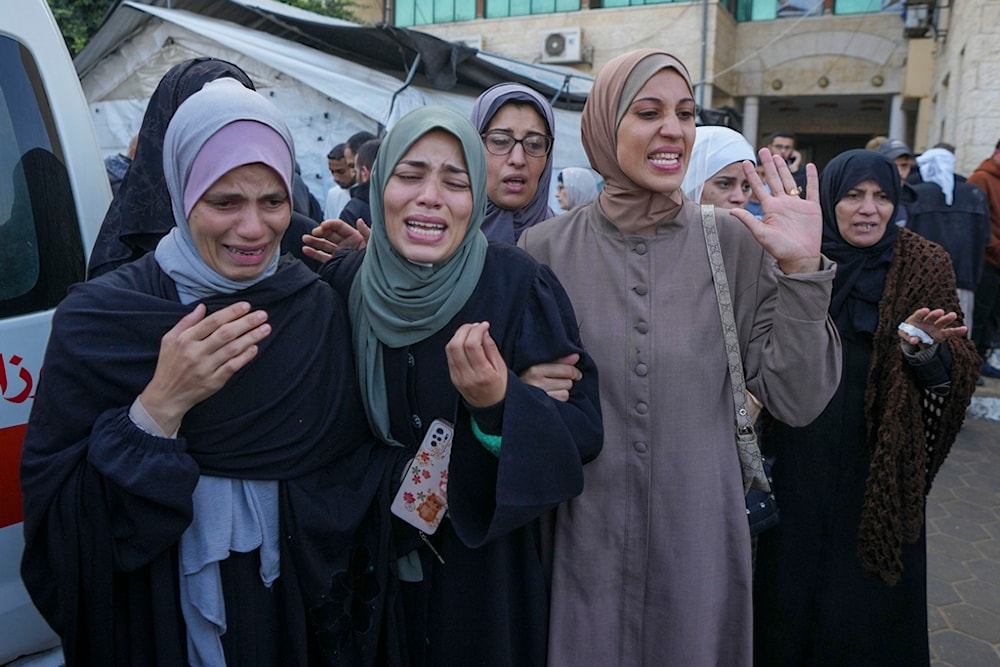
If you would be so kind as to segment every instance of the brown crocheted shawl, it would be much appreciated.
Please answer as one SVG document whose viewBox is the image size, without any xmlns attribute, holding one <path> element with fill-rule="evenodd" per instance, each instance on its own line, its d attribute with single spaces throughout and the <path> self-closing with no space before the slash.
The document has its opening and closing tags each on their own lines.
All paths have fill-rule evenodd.
<svg viewBox="0 0 1000 667">
<path fill-rule="evenodd" d="M 870 467 L 858 535 L 858 555 L 865 570 L 889 585 L 897 583 L 902 573 L 901 544 L 917 542 L 924 524 L 925 498 L 960 429 L 978 377 L 980 361 L 972 342 L 965 338 L 948 341 L 952 358 L 950 371 L 951 391 L 943 400 L 920 387 L 901 352 L 896 326 L 920 307 L 940 308 L 961 313 L 956 294 L 956 281 L 950 259 L 941 247 L 904 228 L 900 232 L 879 305 L 879 319 L 874 339 L 865 400 L 867 435 L 871 450 Z"/>
</svg>

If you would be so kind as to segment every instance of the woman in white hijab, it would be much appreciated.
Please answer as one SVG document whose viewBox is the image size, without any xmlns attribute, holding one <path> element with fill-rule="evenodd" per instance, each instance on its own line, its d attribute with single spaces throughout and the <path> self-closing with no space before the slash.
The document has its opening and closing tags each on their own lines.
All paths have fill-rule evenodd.
<svg viewBox="0 0 1000 667">
<path fill-rule="evenodd" d="M 741 134 L 727 127 L 719 126 L 701 126 L 696 129 L 696 136 L 688 167 L 681 188 L 686 196 L 696 202 L 728 209 L 745 207 L 750 198 L 751 188 L 742 168 L 742 161 L 757 162 L 752 146 Z"/>
<path fill-rule="evenodd" d="M 584 168 L 570 167 L 561 171 L 558 177 L 557 196 L 561 210 L 569 210 L 577 206 L 589 203 L 597 198 L 598 192 L 597 181 L 593 173 Z"/>
</svg>

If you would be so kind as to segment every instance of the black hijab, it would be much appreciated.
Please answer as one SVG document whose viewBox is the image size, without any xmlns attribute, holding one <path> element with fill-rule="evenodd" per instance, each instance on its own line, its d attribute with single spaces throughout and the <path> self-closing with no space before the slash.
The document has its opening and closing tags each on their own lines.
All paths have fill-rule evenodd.
<svg viewBox="0 0 1000 667">
<path fill-rule="evenodd" d="M 225 77 L 234 78 L 251 90 L 255 89 L 250 77 L 235 64 L 209 57 L 201 57 L 181 62 L 168 70 L 151 96 L 139 132 L 135 156 L 105 217 L 90 258 L 88 278 L 93 278 L 154 250 L 157 243 L 174 225 L 169 195 L 164 184 L 163 147 L 167 126 L 180 104 L 210 81 Z"/>
<path fill-rule="evenodd" d="M 830 312 L 841 335 L 848 338 L 859 332 L 875 333 L 878 320 L 878 304 L 883 291 L 886 275 L 893 256 L 893 248 L 899 229 L 894 223 L 896 207 L 899 203 L 901 185 L 897 167 L 892 161 L 874 151 L 855 149 L 838 154 L 825 168 L 820 178 L 820 200 L 823 216 L 823 231 L 822 252 L 837 265 L 830 308 Z M 894 209 L 882 238 L 871 247 L 861 248 L 846 242 L 838 229 L 835 207 L 848 191 L 867 180 L 874 180 L 891 199 Z"/>
</svg>

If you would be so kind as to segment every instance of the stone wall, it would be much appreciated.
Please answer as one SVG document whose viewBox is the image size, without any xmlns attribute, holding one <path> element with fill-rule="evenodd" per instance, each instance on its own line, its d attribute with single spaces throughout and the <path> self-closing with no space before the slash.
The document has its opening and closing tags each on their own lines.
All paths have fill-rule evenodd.
<svg viewBox="0 0 1000 667">
<path fill-rule="evenodd" d="M 1000 136 L 1000 3 L 995 0 L 965 0 L 951 3 L 954 7 L 937 26 L 946 33 L 938 40 L 935 56 L 933 109 L 927 131 L 928 147 L 941 140 L 956 145 L 956 171 L 967 175 L 984 159 L 990 156 Z"/>
</svg>

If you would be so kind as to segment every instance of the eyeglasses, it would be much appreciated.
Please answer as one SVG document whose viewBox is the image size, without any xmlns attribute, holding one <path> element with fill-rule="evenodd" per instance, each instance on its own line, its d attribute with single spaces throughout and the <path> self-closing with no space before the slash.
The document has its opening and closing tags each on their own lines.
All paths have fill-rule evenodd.
<svg viewBox="0 0 1000 667">
<path fill-rule="evenodd" d="M 493 155 L 502 156 L 510 154 L 516 144 L 521 144 L 523 150 L 528 156 L 537 157 L 545 157 L 552 148 L 552 137 L 535 133 L 528 134 L 523 139 L 516 139 L 509 133 L 502 131 L 490 131 L 481 135 L 487 151 Z"/>
</svg>

